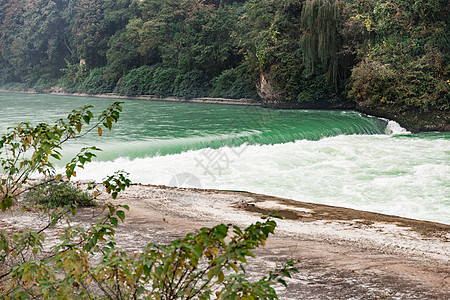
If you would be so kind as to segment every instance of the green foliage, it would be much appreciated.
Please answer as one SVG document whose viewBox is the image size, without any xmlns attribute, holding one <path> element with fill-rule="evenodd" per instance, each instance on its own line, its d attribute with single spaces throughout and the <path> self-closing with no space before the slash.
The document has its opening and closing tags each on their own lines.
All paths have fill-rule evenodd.
<svg viewBox="0 0 450 300">
<path fill-rule="evenodd" d="M 449 61 L 448 24 L 450 9 L 447 4 L 442 1 L 433 1 L 417 1 L 411 6 L 409 2 L 404 1 L 394 4 L 381 1 L 376 3 L 373 9 L 357 16 L 366 20 L 366 29 L 370 35 L 359 48 L 359 56 L 364 57 L 353 69 L 349 86 L 349 95 L 356 100 L 361 108 L 376 108 L 390 116 L 394 114 L 410 110 L 428 111 L 435 109 L 446 111 L 450 109 Z"/>
<path fill-rule="evenodd" d="M 253 250 L 264 245 L 269 235 L 275 231 L 276 223 L 270 219 L 253 224 L 242 230 L 237 226 L 221 224 L 211 228 L 203 228 L 167 245 L 148 244 L 143 252 L 134 254 L 125 251 L 118 247 L 114 238 L 118 221 L 124 221 L 126 206 L 107 204 L 102 207 L 103 216 L 86 229 L 73 226 L 69 212 L 59 211 L 50 213 L 51 222 L 40 231 L 28 230 L 9 238 L 0 231 L 0 259 L 8 267 L 6 273 L 0 273 L 0 292 L 7 299 L 27 298 L 31 297 L 43 299 L 65 298 L 90 299 L 139 299 L 143 298 L 154 299 L 278 299 L 275 288 L 276 282 L 286 285 L 283 277 L 289 277 L 296 271 L 294 262 L 290 261 L 259 279 L 251 281 L 246 278 L 245 267 L 248 258 L 254 256 Z M 52 247 L 50 253 L 44 251 L 45 237 L 44 232 L 63 219 L 67 225 L 61 235 L 60 242 Z M 92 259 L 100 254 L 100 259 Z"/>
<path fill-rule="evenodd" d="M 174 68 L 170 68 L 158 67 L 155 71 L 150 89 L 151 93 L 157 95 L 161 97 L 165 97 L 169 96 L 174 95 L 175 91 L 175 81 L 178 75 L 178 69 Z"/>
<path fill-rule="evenodd" d="M 268 218 L 266 221 L 253 224 L 243 230 L 236 226 L 221 224 L 212 228 L 203 228 L 193 234 L 188 234 L 185 238 L 174 241 L 168 245 L 159 245 L 149 244 L 146 250 L 139 258 L 134 268 L 142 269 L 143 284 L 149 283 L 149 288 L 144 295 L 158 299 L 191 299 L 195 298 L 204 299 L 216 298 L 221 299 L 276 299 L 277 295 L 273 287 L 276 279 L 283 275 L 290 276 L 289 272 L 296 272 L 291 261 L 280 269 L 275 270 L 259 280 L 250 283 L 246 278 L 244 266 L 247 262 L 247 257 L 253 257 L 252 250 L 260 246 L 264 246 L 269 234 L 274 232 L 277 223 Z"/>
<path fill-rule="evenodd" d="M 183 34 L 179 36 L 182 46 L 178 59 L 177 67 L 184 73 L 191 71 L 199 70 L 205 72 L 209 82 L 212 77 L 217 76 L 224 70 L 235 67 L 242 57 L 238 52 L 236 45 L 236 40 L 233 34 L 237 27 L 239 17 L 242 13 L 242 8 L 235 6 L 224 6 L 214 7 L 210 5 L 196 11 L 184 21 Z"/>
<path fill-rule="evenodd" d="M 201 96 L 228 97 L 234 98 L 247 97 L 257 98 L 257 87 L 262 77 L 266 79 L 278 101 L 321 103 L 343 100 L 348 94 L 362 109 L 367 104 L 384 110 L 401 111 L 414 110 L 425 111 L 449 109 L 450 9 L 447 0 L 388 1 L 384 0 L 250 0 L 246 1 L 152 0 L 95 0 L 63 1 L 31 0 L 24 6 L 22 0 L 4 0 L 0 5 L 0 83 L 2 87 L 13 90 L 28 89 L 45 92 L 54 85 L 54 79 L 59 78 L 59 85 L 69 92 L 106 93 L 114 90 L 123 95 L 155 94 L 163 97 L 170 96 L 192 97 Z M 378 74 L 379 66 L 385 66 L 391 73 L 391 82 L 384 82 L 387 76 Z M 373 79 L 376 83 L 373 89 L 365 88 L 365 79 Z"/>
<path fill-rule="evenodd" d="M 73 207 L 83 207 L 95 205 L 93 198 L 90 194 L 80 189 L 71 183 L 69 182 L 59 182 L 51 180 L 51 181 L 36 184 L 25 193 L 25 202 L 31 206 L 39 205 L 50 208 L 55 208 L 68 206 Z"/>
<path fill-rule="evenodd" d="M 209 84 L 210 80 L 207 75 L 204 71 L 196 70 L 192 70 L 185 74 L 181 74 L 176 78 L 175 83 L 176 88 L 175 93 L 178 96 L 187 98 L 202 97 L 209 95 L 210 86 Z"/>
<path fill-rule="evenodd" d="M 96 94 L 109 93 L 113 91 L 114 86 L 114 82 L 107 79 L 104 73 L 105 68 L 96 68 L 91 70 L 88 76 L 76 87 L 77 91 L 90 94 Z"/>
<path fill-rule="evenodd" d="M 88 77 L 88 72 L 85 64 L 76 65 L 72 65 L 69 61 L 66 60 L 67 65 L 66 68 L 62 69 L 63 76 L 58 80 L 58 85 L 64 89 L 69 92 L 78 92 L 78 86 Z"/>
<path fill-rule="evenodd" d="M 105 62 L 105 57 L 108 38 L 106 31 L 106 26 L 104 18 L 104 11 L 102 7 L 104 0 L 79 0 L 77 1 L 70 1 L 67 6 L 65 13 L 66 22 L 68 23 L 67 28 L 72 33 L 69 36 L 70 48 L 72 53 L 75 57 L 75 61 L 83 60 L 87 65 L 88 68 L 94 68 L 101 67 Z"/>
<path fill-rule="evenodd" d="M 106 55 L 107 61 L 108 63 L 106 67 L 105 74 L 108 79 L 112 81 L 117 81 L 130 70 L 134 68 L 139 67 L 140 55 L 134 43 L 130 41 L 131 37 L 124 31 L 119 31 L 111 37 L 108 44 L 108 49 Z"/>
<path fill-rule="evenodd" d="M 342 37 L 340 33 L 342 29 L 343 17 L 343 9 L 346 4 L 344 1 L 330 0 L 311 0 L 304 2 L 301 17 L 301 24 L 303 31 L 301 39 L 301 44 L 303 51 L 303 60 L 307 71 L 313 73 L 316 68 L 320 66 L 324 69 L 327 75 L 327 81 L 337 89 L 341 81 L 346 79 L 348 71 L 351 65 L 345 64 L 349 62 L 343 56 L 347 53 L 342 51 Z"/>
<path fill-rule="evenodd" d="M 104 179 L 103 184 L 106 188 L 106 192 L 111 195 L 114 200 L 117 196 L 119 192 L 123 191 L 132 184 L 128 177 L 129 174 L 123 171 L 118 171 L 112 175 Z"/>
<path fill-rule="evenodd" d="M 23 186 L 28 180 L 31 173 L 38 173 L 45 176 L 54 175 L 55 169 L 50 157 L 60 161 L 62 145 L 68 141 L 77 140 L 97 128 L 99 136 L 102 134 L 102 126 L 111 130 L 113 122 L 117 122 L 122 109 L 121 102 L 115 102 L 105 110 L 96 119 L 90 110 L 91 106 L 85 106 L 78 110 L 74 110 L 64 119 L 60 119 L 53 125 L 43 123 L 33 126 L 28 122 L 22 122 L 18 126 L 10 128 L 8 132 L 0 138 L 0 168 L 2 172 L 0 176 L 0 209 L 4 211 L 9 208 L 17 197 L 26 190 Z M 83 167 L 85 163 L 90 162 L 95 155 L 94 151 L 101 150 L 95 147 L 85 147 L 66 166 L 66 175 L 68 179 L 76 175 L 75 167 Z"/>
<path fill-rule="evenodd" d="M 364 99 L 363 105 L 378 105 L 386 103 L 386 101 L 392 101 L 389 99 L 397 99 L 398 90 L 395 82 L 399 79 L 390 68 L 389 65 L 383 65 L 377 62 L 369 60 L 365 60 L 353 69 L 352 77 L 355 79 L 352 83 L 352 89 L 349 94 L 356 99 L 361 101 Z"/>
<path fill-rule="evenodd" d="M 51 77 L 55 78 L 60 76 L 59 69 L 64 66 L 64 59 L 68 54 L 68 50 L 64 45 L 64 37 L 65 25 L 57 1 L 39 0 L 31 0 L 26 3 L 26 6 L 22 0 L 9 0 L 0 2 L 0 55 L 5 62 L 11 67 L 9 70 L 14 77 L 22 82 L 27 84 L 32 87 L 41 76 L 46 73 L 51 74 Z"/>
<path fill-rule="evenodd" d="M 0 51 L 0 84 L 3 88 L 6 84 L 13 82 L 17 82 L 19 81 L 14 75 L 13 66 L 6 61 L 2 56 Z"/>
<path fill-rule="evenodd" d="M 39 78 L 33 88 L 36 92 L 44 92 L 49 90 L 54 86 L 57 84 L 57 79 L 53 78 L 52 78 L 51 74 L 44 74 Z"/>
<path fill-rule="evenodd" d="M 154 75 L 156 67 L 151 66 L 142 66 L 138 68 L 133 69 L 120 79 L 115 88 L 114 92 L 117 93 L 129 96 L 142 95 L 151 94 L 152 90 L 151 88 Z"/>
<path fill-rule="evenodd" d="M 236 98 L 234 99 L 245 98 L 257 98 L 256 92 L 252 83 L 252 80 L 245 71 L 243 67 L 239 68 L 229 69 L 222 72 L 219 76 L 215 77 L 212 81 L 213 90 L 210 95 L 213 97 Z"/>
</svg>

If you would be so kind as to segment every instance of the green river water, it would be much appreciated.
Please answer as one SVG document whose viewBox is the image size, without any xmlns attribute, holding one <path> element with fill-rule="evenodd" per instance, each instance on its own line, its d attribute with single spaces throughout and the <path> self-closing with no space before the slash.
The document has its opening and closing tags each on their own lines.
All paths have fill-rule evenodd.
<svg viewBox="0 0 450 300">
<path fill-rule="evenodd" d="M 128 171 L 133 182 L 179 186 L 251 191 L 303 201 L 346 207 L 450 224 L 450 133 L 408 134 L 394 122 L 362 115 L 353 111 L 273 110 L 254 107 L 133 100 L 126 100 L 123 105 L 124 111 L 112 132 L 105 132 L 103 137 L 92 135 L 65 147 L 64 153 L 66 162 L 82 147 L 95 145 L 103 149 L 96 161 L 76 173 L 79 179 L 94 179 L 98 181 L 117 170 Z M 7 128 L 23 121 L 52 123 L 74 109 L 86 104 L 93 104 L 96 112 L 104 109 L 114 99 L 0 93 L 0 133 L 6 132 Z"/>
</svg>

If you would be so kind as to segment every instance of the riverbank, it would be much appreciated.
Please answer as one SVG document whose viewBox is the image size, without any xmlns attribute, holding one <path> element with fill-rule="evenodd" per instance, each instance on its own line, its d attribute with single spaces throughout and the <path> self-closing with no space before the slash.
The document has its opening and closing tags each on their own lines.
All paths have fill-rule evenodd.
<svg viewBox="0 0 450 300">
<path fill-rule="evenodd" d="M 260 99 L 251 99 L 245 98 L 237 99 L 204 97 L 187 99 L 178 97 L 160 97 L 152 95 L 126 96 L 112 93 L 104 94 L 67 93 L 60 90 L 52 90 L 43 94 L 69 96 L 132 100 L 161 101 L 191 103 L 217 104 L 228 105 L 256 106 L 273 109 L 313 109 L 336 110 L 350 109 L 359 111 L 365 114 L 387 119 L 395 121 L 408 131 L 415 133 L 424 132 L 450 132 L 450 113 L 445 111 L 435 110 L 425 112 L 418 110 L 395 113 L 370 107 L 357 106 L 354 102 L 348 101 L 337 103 L 320 102 L 308 103 L 301 103 L 264 101 Z M 33 91 L 11 91 L 0 88 L 0 92 L 7 93 L 15 93 L 40 94 Z"/>
<path fill-rule="evenodd" d="M 165 243 L 205 226 L 212 226 L 222 223 L 230 223 L 242 226 L 258 221 L 262 215 L 270 211 L 276 211 L 283 216 L 284 220 L 277 220 L 277 229 L 264 248 L 257 250 L 247 269 L 247 276 L 252 279 L 266 275 L 268 270 L 288 259 L 298 260 L 299 273 L 287 280 L 288 287 L 276 287 L 281 299 L 447 299 L 450 295 L 450 267 L 448 259 L 450 255 L 450 225 L 408 219 L 342 208 L 294 201 L 281 198 L 242 192 L 173 188 L 163 186 L 133 185 L 113 201 L 103 192 L 98 200 L 130 205 L 125 222 L 119 226 L 116 238 L 120 246 L 129 251 L 140 251 L 148 242 Z M 0 215 L 1 228 L 27 228 L 44 224 L 46 220 L 45 216 L 17 209 Z M 80 224 L 92 222 L 91 217 L 96 209 L 88 208 L 79 211 L 74 220 Z M 47 236 L 47 242 L 57 238 L 57 228 Z M 79 186 L 86 186 L 86 181 Z"/>
<path fill-rule="evenodd" d="M 58 91 L 52 91 L 44 94 L 64 96 L 86 97 L 97 98 L 115 99 L 134 100 L 159 101 L 193 103 L 216 104 L 233 105 L 256 106 L 262 106 L 261 101 L 254 99 L 240 98 L 242 99 L 218 98 L 207 97 L 191 98 L 190 99 L 175 97 L 159 97 L 155 95 L 126 96 L 112 93 L 106 94 L 96 94 L 74 93 L 69 93 Z M 7 93 L 14 93 L 37 94 L 41 94 L 36 92 L 30 91 L 11 91 L 0 89 L 0 92 Z"/>
</svg>

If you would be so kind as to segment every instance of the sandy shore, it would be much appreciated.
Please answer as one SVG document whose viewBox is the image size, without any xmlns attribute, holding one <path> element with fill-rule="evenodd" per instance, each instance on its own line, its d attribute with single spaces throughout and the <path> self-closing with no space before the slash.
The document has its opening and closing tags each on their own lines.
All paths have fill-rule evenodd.
<svg viewBox="0 0 450 300">
<path fill-rule="evenodd" d="M 289 280 L 287 290 L 280 285 L 278 292 L 281 299 L 450 299 L 450 225 L 413 220 L 341 208 L 305 203 L 268 196 L 241 192 L 169 188 L 161 186 L 133 185 L 113 202 L 130 205 L 125 223 L 120 225 L 116 237 L 123 248 L 134 252 L 150 242 L 165 243 L 204 226 L 213 226 L 220 223 L 230 223 L 245 226 L 260 219 L 263 214 L 269 211 L 278 211 L 285 219 L 277 221 L 278 225 L 275 235 L 270 238 L 265 248 L 258 250 L 248 269 L 248 276 L 255 278 L 265 275 L 268 270 L 288 259 L 298 260 L 299 273 Z M 0 225 L 15 228 L 37 226 L 46 222 L 45 217 L 33 213 L 14 210 L 0 215 Z M 74 221 L 82 223 L 89 223 L 95 209 L 81 209 Z M 111 201 L 103 192 L 100 201 Z M 47 242 L 54 238 L 49 234 Z"/>
</svg>

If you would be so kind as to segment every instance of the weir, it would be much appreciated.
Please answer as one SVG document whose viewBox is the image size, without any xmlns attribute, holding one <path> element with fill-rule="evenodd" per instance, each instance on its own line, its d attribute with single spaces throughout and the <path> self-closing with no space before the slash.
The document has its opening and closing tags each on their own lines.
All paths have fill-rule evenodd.
<svg viewBox="0 0 450 300">
<path fill-rule="evenodd" d="M 385 134 L 387 120 L 369 117 L 353 111 L 287 110 L 274 110 L 257 107 L 228 106 L 205 104 L 139 101 L 125 101 L 123 113 L 119 122 L 111 133 L 105 132 L 103 137 L 99 138 L 95 134 L 80 142 L 86 145 L 94 144 L 103 148 L 104 152 L 100 156 L 101 160 L 109 160 L 121 157 L 140 158 L 179 153 L 207 148 L 238 147 L 244 144 L 251 145 L 267 145 L 280 144 L 302 140 L 316 141 L 326 137 L 342 135 L 362 135 Z M 0 132 L 4 132 L 8 126 L 16 125 L 19 121 L 46 122 L 53 122 L 64 116 L 73 109 L 89 104 L 94 104 L 94 110 L 99 111 L 113 100 L 109 99 L 70 97 L 46 95 L 0 94 L 0 104 L 2 108 L 0 115 Z M 75 151 L 80 145 L 73 145 Z M 71 153 L 70 149 L 65 149 Z"/>
<path fill-rule="evenodd" d="M 251 107 L 147 101 L 126 101 L 119 122 L 112 132 L 104 132 L 104 136 L 91 135 L 75 144 L 67 145 L 63 153 L 67 162 L 81 147 L 95 145 L 103 149 L 96 161 L 77 171 L 78 179 L 92 179 L 99 181 L 118 170 L 124 170 L 130 173 L 130 178 L 134 183 L 172 185 L 193 188 L 204 188 L 248 191 L 316 203 L 352 208 L 450 224 L 450 186 L 450 134 L 408 134 L 394 122 L 367 116 L 353 111 L 273 110 Z M 98 112 L 113 100 L 108 99 L 12 94 L 0 94 L 0 129 L 3 133 L 8 126 L 16 125 L 19 121 L 50 122 L 64 116 L 74 108 L 87 104 L 93 104 Z"/>
</svg>

